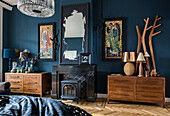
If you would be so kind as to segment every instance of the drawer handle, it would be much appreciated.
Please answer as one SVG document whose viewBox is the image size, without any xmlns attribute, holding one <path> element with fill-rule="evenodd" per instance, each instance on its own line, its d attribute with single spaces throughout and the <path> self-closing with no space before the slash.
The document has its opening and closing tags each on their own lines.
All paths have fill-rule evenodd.
<svg viewBox="0 0 170 116">
<path fill-rule="evenodd" d="M 31 78 L 38 78 L 36 77 L 28 77 Z"/>
<path fill-rule="evenodd" d="M 113 95 L 118 95 L 129 96 L 128 94 L 115 94 Z"/>
<path fill-rule="evenodd" d="M 19 83 L 19 81 L 9 81 L 12 83 Z"/>
<path fill-rule="evenodd" d="M 19 78 L 19 76 L 11 76 L 11 78 Z"/>
<path fill-rule="evenodd" d="M 30 90 L 38 90 L 36 89 L 27 89 Z"/>
<path fill-rule="evenodd" d="M 121 86 L 117 86 L 115 87 L 124 88 L 131 88 L 129 87 L 125 87 Z"/>
<path fill-rule="evenodd" d="M 11 87 L 11 89 L 19 89 L 19 87 Z"/>
<path fill-rule="evenodd" d="M 28 82 L 28 84 L 37 84 L 37 82 Z"/>
<path fill-rule="evenodd" d="M 159 89 L 159 87 L 141 87 L 144 89 Z"/>
<path fill-rule="evenodd" d="M 155 98 L 153 97 L 159 98 L 157 96 L 153 96 L 145 95 L 141 95 L 144 97 L 152 97 Z"/>
<path fill-rule="evenodd" d="M 115 80 L 115 82 L 130 82 L 132 81 L 126 80 Z"/>
<path fill-rule="evenodd" d="M 137 83 L 138 83 L 151 84 L 160 84 L 162 82 L 158 81 L 150 80 L 152 81 L 145 80 L 147 81 L 137 81 Z"/>
</svg>

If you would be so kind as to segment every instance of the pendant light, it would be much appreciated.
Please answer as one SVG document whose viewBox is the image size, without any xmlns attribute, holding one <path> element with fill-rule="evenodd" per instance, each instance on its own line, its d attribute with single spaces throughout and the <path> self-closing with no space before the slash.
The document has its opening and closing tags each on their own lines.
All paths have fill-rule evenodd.
<svg viewBox="0 0 170 116">
<path fill-rule="evenodd" d="M 55 4 L 54 0 L 18 0 L 17 6 L 18 10 L 22 12 L 23 14 L 34 17 L 39 17 L 44 18 L 53 16 L 55 12 Z"/>
</svg>

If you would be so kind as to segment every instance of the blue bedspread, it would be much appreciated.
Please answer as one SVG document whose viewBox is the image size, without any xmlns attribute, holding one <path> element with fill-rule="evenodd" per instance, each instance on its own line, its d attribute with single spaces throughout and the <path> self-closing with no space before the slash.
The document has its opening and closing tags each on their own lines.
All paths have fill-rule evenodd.
<svg viewBox="0 0 170 116">
<path fill-rule="evenodd" d="M 89 114 L 85 111 L 77 107 L 69 105 L 67 105 L 58 100 L 54 99 L 40 97 L 22 96 L 5 96 L 9 98 L 9 103 L 6 103 L 5 107 L 0 107 L 0 115 L 20 116 L 92 116 Z"/>
</svg>

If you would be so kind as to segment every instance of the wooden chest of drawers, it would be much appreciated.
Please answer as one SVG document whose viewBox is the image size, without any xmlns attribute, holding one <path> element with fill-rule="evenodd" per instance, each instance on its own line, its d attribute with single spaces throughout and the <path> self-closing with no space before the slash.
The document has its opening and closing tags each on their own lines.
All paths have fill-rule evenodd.
<svg viewBox="0 0 170 116">
<path fill-rule="evenodd" d="M 5 81 L 11 82 L 10 83 L 11 85 L 10 89 L 11 87 L 11 92 L 18 93 L 35 94 L 41 95 L 40 96 L 41 98 L 43 94 L 48 91 L 50 92 L 51 88 L 51 74 L 46 72 L 42 72 L 44 73 L 5 73 Z"/>
<path fill-rule="evenodd" d="M 110 100 L 119 100 L 128 101 L 145 102 L 158 103 L 162 103 L 162 106 L 165 107 L 165 78 L 163 77 L 146 77 L 128 76 L 110 76 L 109 74 L 108 79 L 108 104 Z"/>
</svg>

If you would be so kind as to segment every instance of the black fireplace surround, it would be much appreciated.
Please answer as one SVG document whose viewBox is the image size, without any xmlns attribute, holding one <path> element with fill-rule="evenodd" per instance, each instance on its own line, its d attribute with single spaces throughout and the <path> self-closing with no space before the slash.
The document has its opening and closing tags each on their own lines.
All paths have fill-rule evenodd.
<svg viewBox="0 0 170 116">
<path fill-rule="evenodd" d="M 61 82 L 62 80 L 66 80 L 69 77 L 74 78 L 78 78 L 85 79 L 85 83 L 86 87 L 85 89 L 86 93 L 85 92 L 86 101 L 89 101 L 94 102 L 96 99 L 96 95 L 95 91 L 96 85 L 96 65 L 53 65 L 52 68 L 52 92 L 51 97 L 59 99 L 61 95 Z"/>
</svg>

